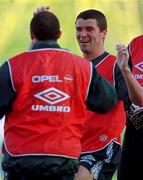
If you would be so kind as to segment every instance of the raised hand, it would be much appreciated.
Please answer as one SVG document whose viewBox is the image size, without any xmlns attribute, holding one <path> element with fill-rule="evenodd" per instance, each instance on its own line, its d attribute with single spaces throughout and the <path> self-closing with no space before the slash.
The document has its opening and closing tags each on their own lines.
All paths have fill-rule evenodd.
<svg viewBox="0 0 143 180">
<path fill-rule="evenodd" d="M 128 50 L 125 45 L 121 44 L 117 44 L 119 45 L 116 45 L 117 55 L 117 59 L 116 60 L 118 65 L 121 70 L 122 71 L 126 70 L 130 70 L 128 66 L 128 61 L 129 57 Z"/>
<path fill-rule="evenodd" d="M 49 9 L 51 8 L 48 6 L 42 6 L 38 8 L 34 11 L 33 12 L 33 16 L 34 16 L 39 13 L 41 12 L 50 11 Z"/>
</svg>

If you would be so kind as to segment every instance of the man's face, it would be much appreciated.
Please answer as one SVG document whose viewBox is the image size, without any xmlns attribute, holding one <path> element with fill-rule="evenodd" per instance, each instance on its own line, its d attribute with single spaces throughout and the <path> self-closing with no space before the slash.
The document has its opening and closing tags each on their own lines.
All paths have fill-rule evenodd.
<svg viewBox="0 0 143 180">
<path fill-rule="evenodd" d="M 106 29 L 105 31 L 101 31 L 96 20 L 97 19 L 87 19 L 85 20 L 80 18 L 80 19 L 77 20 L 75 26 L 76 24 L 76 37 L 80 47 L 81 51 L 86 54 L 86 53 L 90 53 L 94 52 L 97 47 L 101 47 L 103 48 L 105 36 L 106 36 Z"/>
</svg>

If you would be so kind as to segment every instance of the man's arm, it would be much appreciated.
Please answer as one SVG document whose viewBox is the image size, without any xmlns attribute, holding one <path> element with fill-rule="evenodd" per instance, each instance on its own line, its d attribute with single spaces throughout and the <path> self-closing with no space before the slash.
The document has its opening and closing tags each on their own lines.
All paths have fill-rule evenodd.
<svg viewBox="0 0 143 180">
<path fill-rule="evenodd" d="M 117 58 L 117 62 L 123 74 L 125 81 L 127 85 L 129 96 L 132 102 L 137 105 L 142 106 L 143 106 L 143 89 L 137 81 L 133 76 L 128 66 L 128 62 L 129 56 L 127 48 L 123 45 L 119 44 L 118 46 L 117 44 L 117 52 L 118 50 Z"/>
<path fill-rule="evenodd" d="M 15 97 L 16 94 L 15 93 L 12 87 L 10 75 L 8 65 L 8 63 L 7 62 L 3 64 L 0 68 L 0 119 L 7 113 L 10 107 L 11 103 Z"/>
<path fill-rule="evenodd" d="M 118 98 L 114 87 L 99 74 L 97 72 L 94 66 L 93 67 L 93 73 L 91 82 L 88 95 L 86 104 L 89 110 L 91 110 L 95 112 L 101 113 L 105 113 L 109 111 L 116 103 Z"/>
<path fill-rule="evenodd" d="M 130 99 L 126 83 L 123 75 L 117 63 L 116 62 L 114 71 L 115 83 L 115 88 L 118 95 L 118 98 L 124 102 L 124 106 L 125 110 L 129 110 L 128 109 L 132 103 Z"/>
</svg>

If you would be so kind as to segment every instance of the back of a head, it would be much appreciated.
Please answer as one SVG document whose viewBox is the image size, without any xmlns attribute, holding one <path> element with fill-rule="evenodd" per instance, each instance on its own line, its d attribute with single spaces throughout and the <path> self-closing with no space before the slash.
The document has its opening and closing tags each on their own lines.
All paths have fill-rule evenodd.
<svg viewBox="0 0 143 180">
<path fill-rule="evenodd" d="M 77 16 L 76 21 L 81 18 L 82 19 L 86 20 L 89 19 L 96 19 L 96 20 L 98 23 L 98 25 L 101 31 L 105 30 L 106 28 L 107 30 L 107 23 L 105 15 L 101 12 L 97 10 L 93 9 L 88 9 L 90 10 L 83 11 Z"/>
<path fill-rule="evenodd" d="M 37 14 L 34 16 L 33 17 L 30 23 L 30 30 L 31 32 L 35 37 L 38 41 L 49 40 L 57 40 L 58 38 L 58 37 L 60 30 L 60 24 L 58 19 L 53 13 L 46 11 L 45 12 L 41 12 Z"/>
</svg>

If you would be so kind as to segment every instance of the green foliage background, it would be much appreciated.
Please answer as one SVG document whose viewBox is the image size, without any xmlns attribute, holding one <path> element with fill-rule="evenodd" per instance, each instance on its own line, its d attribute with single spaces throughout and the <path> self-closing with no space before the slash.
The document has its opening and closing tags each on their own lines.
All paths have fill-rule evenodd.
<svg viewBox="0 0 143 180">
<path fill-rule="evenodd" d="M 61 24 L 61 29 L 63 33 L 62 37 L 59 41 L 62 46 L 67 48 L 71 50 L 80 55 L 81 55 L 80 51 L 77 44 L 75 37 L 75 29 L 74 24 L 76 16 L 82 11 L 84 10 L 93 8 L 102 11 L 106 15 L 108 24 L 108 32 L 107 37 L 105 43 L 106 50 L 116 55 L 115 46 L 118 43 L 123 43 L 127 45 L 130 41 L 134 37 L 143 33 L 143 0 L 0 0 L 0 63 L 4 62 L 9 57 L 28 49 L 30 43 L 29 28 L 29 23 L 31 19 L 33 10 L 43 5 L 49 5 L 51 10 L 59 17 Z M 114 180 L 117 178 L 114 175 Z"/>
<path fill-rule="evenodd" d="M 143 4 L 142 0 L 0 0 L 0 58 L 1 62 L 9 57 L 26 50 L 28 47 L 30 42 L 29 31 L 29 23 L 31 19 L 33 10 L 42 5 L 49 5 L 52 11 L 59 17 L 61 24 L 61 29 L 63 33 L 62 37 L 59 42 L 63 46 L 71 50 L 80 55 L 81 54 L 78 47 L 75 37 L 75 30 L 74 25 L 75 19 L 79 12 L 87 9 L 94 8 L 102 11 L 106 15 L 108 23 L 108 32 L 107 37 L 105 42 L 105 46 L 107 50 L 115 54 L 115 44 L 122 42 L 127 45 L 130 40 L 137 35 L 141 34 L 143 31 L 142 19 L 143 17 Z"/>
</svg>

